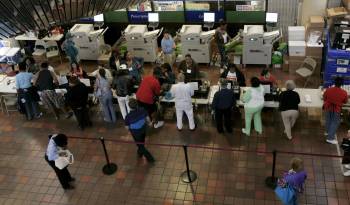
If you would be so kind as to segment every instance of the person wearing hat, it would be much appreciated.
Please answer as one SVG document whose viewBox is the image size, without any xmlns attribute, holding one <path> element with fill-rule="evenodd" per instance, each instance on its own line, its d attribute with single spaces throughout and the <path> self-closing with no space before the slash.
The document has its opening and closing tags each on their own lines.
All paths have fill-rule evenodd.
<svg viewBox="0 0 350 205">
<path fill-rule="evenodd" d="M 80 82 L 77 76 L 73 76 L 69 78 L 69 83 L 70 89 L 68 89 L 68 91 L 65 96 L 67 104 L 71 107 L 78 122 L 78 125 L 81 130 L 85 129 L 85 127 L 93 125 L 89 117 L 89 111 L 87 107 L 89 90 L 88 89 L 86 85 Z"/>
<path fill-rule="evenodd" d="M 130 109 L 128 105 L 129 101 L 129 98 L 131 94 L 132 88 L 132 80 L 130 75 L 125 64 L 121 64 L 117 72 L 112 84 L 112 88 L 117 91 L 116 92 L 118 103 L 123 118 L 124 120 L 126 116 L 130 111 Z"/>
<path fill-rule="evenodd" d="M 228 133 L 232 133 L 232 121 L 231 123 L 232 108 L 236 105 L 236 101 L 235 96 L 233 90 L 227 88 L 228 83 L 226 79 L 221 79 L 220 82 L 220 89 L 219 91 L 215 93 L 212 104 L 212 107 L 215 112 L 215 118 L 217 127 L 217 131 L 220 133 L 224 133 L 223 124 L 223 120 L 225 125 L 226 130 Z"/>
<path fill-rule="evenodd" d="M 176 46 L 173 39 L 170 34 L 169 31 L 165 30 L 164 33 L 163 38 L 161 41 L 161 47 L 164 54 L 164 63 L 168 63 L 172 66 L 174 64 L 175 58 L 175 54 L 174 49 L 175 51 Z"/>
<path fill-rule="evenodd" d="M 177 122 L 177 128 L 180 132 L 181 131 L 183 126 L 182 119 L 184 111 L 185 112 L 187 116 L 189 123 L 189 128 L 192 132 L 193 131 L 195 130 L 195 126 L 193 113 L 192 96 L 194 95 L 194 91 L 190 85 L 185 83 L 185 75 L 181 73 L 177 77 L 178 83 L 172 86 L 170 92 L 173 97 L 174 97 L 175 103 Z"/>
<path fill-rule="evenodd" d="M 61 185 L 62 185 L 63 189 L 74 189 L 74 185 L 73 187 L 70 183 L 75 180 L 70 174 L 67 168 L 67 166 L 62 169 L 57 168 L 55 164 L 55 160 L 56 160 L 60 157 L 65 155 L 65 152 L 59 152 L 66 149 L 68 142 L 67 136 L 63 134 L 54 134 L 49 136 L 49 141 L 47 149 L 45 156 L 45 159 L 50 166 L 52 167 L 56 174 Z"/>
<path fill-rule="evenodd" d="M 126 115 L 125 120 L 125 124 L 129 130 L 134 139 L 135 143 L 144 143 L 145 141 L 147 125 L 147 122 L 150 121 L 147 111 L 141 107 L 138 106 L 138 103 L 136 99 L 132 98 L 131 97 L 129 101 L 130 113 Z M 153 156 L 150 153 L 145 147 L 144 144 L 137 144 L 138 149 L 137 152 L 139 158 L 143 157 L 144 156 L 147 160 L 147 161 L 152 163 L 155 161 Z"/>
</svg>

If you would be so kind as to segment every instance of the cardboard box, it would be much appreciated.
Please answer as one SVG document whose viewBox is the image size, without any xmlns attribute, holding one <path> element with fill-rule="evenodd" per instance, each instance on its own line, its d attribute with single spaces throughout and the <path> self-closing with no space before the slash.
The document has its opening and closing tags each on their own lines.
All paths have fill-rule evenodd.
<svg viewBox="0 0 350 205">
<path fill-rule="evenodd" d="M 348 9 L 349 12 L 350 10 L 350 0 L 343 0 L 344 7 Z"/>
<path fill-rule="evenodd" d="M 307 45 L 306 50 L 306 56 L 321 58 L 322 58 L 323 51 L 323 47 L 308 47 Z"/>
<path fill-rule="evenodd" d="M 323 28 L 325 25 L 324 17 L 322 16 L 310 16 L 308 25 L 310 26 L 308 27 L 317 28 Z"/>
<path fill-rule="evenodd" d="M 343 7 L 334 7 L 336 8 L 331 8 L 327 9 L 327 16 L 330 17 L 337 17 L 346 15 L 348 13 L 346 9 Z"/>
</svg>

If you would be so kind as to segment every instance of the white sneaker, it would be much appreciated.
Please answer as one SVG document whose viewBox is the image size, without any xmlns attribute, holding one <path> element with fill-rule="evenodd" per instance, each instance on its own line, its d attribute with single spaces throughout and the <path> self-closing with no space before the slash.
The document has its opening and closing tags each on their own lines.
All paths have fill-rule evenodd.
<svg viewBox="0 0 350 205">
<path fill-rule="evenodd" d="M 334 139 L 335 140 L 328 140 L 327 138 L 326 142 L 330 144 L 337 145 L 338 143 L 338 141 Z"/>
<path fill-rule="evenodd" d="M 347 177 L 348 176 L 350 176 L 350 170 L 347 171 L 342 174 Z"/>
<path fill-rule="evenodd" d="M 154 125 L 155 130 L 156 129 L 162 127 L 164 125 L 164 121 L 159 121 L 155 124 Z"/>
<path fill-rule="evenodd" d="M 347 169 L 350 169 L 350 164 L 346 164 L 343 166 Z"/>
</svg>

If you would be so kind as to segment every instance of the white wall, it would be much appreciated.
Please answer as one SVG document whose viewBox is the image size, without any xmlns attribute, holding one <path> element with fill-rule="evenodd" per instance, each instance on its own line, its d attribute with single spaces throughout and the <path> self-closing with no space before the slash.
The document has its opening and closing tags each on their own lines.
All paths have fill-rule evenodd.
<svg viewBox="0 0 350 205">
<path fill-rule="evenodd" d="M 327 0 L 303 0 L 302 6 L 301 17 L 301 25 L 305 25 L 308 21 L 309 20 L 309 16 L 318 15 L 325 15 L 326 13 L 327 4 Z"/>
</svg>

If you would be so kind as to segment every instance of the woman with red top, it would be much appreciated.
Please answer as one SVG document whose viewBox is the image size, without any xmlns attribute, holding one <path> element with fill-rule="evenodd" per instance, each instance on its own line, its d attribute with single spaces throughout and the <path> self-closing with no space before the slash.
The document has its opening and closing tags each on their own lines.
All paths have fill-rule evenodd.
<svg viewBox="0 0 350 205">
<path fill-rule="evenodd" d="M 272 84 L 273 86 L 277 85 L 276 78 L 270 73 L 268 69 L 264 69 L 261 73 L 260 77 L 259 78 L 260 82 L 263 84 Z"/>
<path fill-rule="evenodd" d="M 74 62 L 72 63 L 71 64 L 71 75 L 73 76 L 77 76 L 79 78 L 83 78 L 84 73 L 82 67 L 80 67 L 80 65 Z"/>
<path fill-rule="evenodd" d="M 336 137 L 336 132 L 339 126 L 340 122 L 340 115 L 343 104 L 347 103 L 348 99 L 348 96 L 346 91 L 341 88 L 343 84 L 343 79 L 339 77 L 335 78 L 335 86 L 327 89 L 326 90 L 323 95 L 323 97 L 324 103 L 323 108 L 325 112 L 326 123 L 325 124 L 326 128 L 326 132 L 327 138 L 326 142 L 332 144 L 338 144 Z"/>
</svg>

